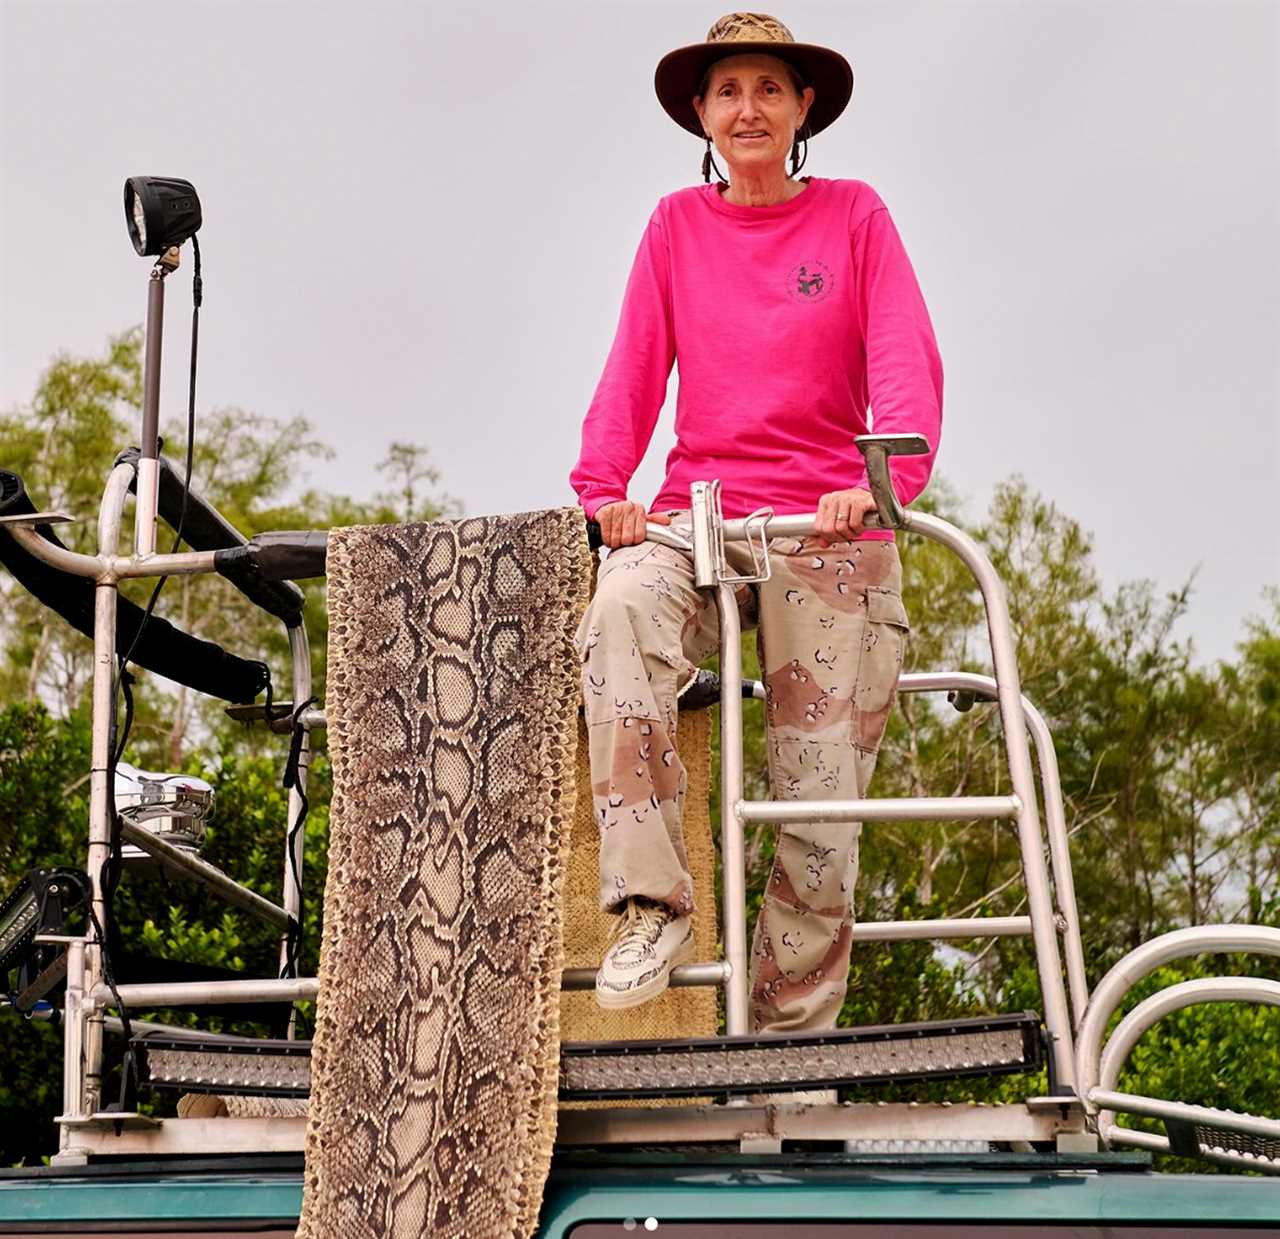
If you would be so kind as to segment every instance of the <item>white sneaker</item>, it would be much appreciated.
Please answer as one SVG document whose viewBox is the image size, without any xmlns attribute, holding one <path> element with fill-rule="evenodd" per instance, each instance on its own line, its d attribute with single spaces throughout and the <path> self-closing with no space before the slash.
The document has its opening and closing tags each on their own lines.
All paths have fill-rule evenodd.
<svg viewBox="0 0 1280 1239">
<path fill-rule="evenodd" d="M 614 938 L 597 973 L 595 991 L 597 1004 L 604 1009 L 620 1009 L 640 1004 L 660 994 L 668 987 L 671 968 L 690 959 L 694 948 L 691 915 L 679 916 L 665 905 L 641 898 L 631 898 L 614 929 Z"/>
</svg>

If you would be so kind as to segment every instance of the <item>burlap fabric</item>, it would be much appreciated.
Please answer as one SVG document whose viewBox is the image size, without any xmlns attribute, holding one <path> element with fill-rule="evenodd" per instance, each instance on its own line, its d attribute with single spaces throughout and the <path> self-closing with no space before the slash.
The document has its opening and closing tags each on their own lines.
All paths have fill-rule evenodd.
<svg viewBox="0 0 1280 1239">
<path fill-rule="evenodd" d="M 454 1236 L 482 1239 L 533 1234 L 554 1138 L 564 864 L 573 809 L 579 671 L 571 637 L 588 598 L 591 563 L 579 509 L 447 523 L 334 530 L 328 553 L 330 632 L 326 699 L 334 788 L 300 1236 L 309 1239 Z"/>
<path fill-rule="evenodd" d="M 659 1039 L 715 1035 L 717 1028 L 717 990 L 707 987 L 670 989 L 660 997 L 635 1007 L 618 1011 L 602 1011 L 591 993 L 563 993 L 561 1005 L 562 1041 Z M 684 839 L 697 901 L 694 916 L 694 938 L 697 961 L 718 959 L 715 890 L 715 854 L 709 819 L 710 710 L 696 710 L 679 714 L 676 742 L 688 779 L 684 805 Z M 597 967 L 605 952 L 614 919 L 599 910 L 599 827 L 593 813 L 585 727 L 579 727 L 578 792 L 567 877 L 564 943 L 567 967 Z"/>
</svg>

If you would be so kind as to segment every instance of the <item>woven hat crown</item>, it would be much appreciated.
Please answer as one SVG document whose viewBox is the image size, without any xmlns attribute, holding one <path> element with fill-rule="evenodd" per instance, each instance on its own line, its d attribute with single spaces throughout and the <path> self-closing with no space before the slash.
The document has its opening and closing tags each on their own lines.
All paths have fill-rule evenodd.
<svg viewBox="0 0 1280 1239">
<path fill-rule="evenodd" d="M 714 23 L 707 34 L 706 43 L 763 42 L 795 43 L 794 36 L 784 24 L 770 15 L 744 12 L 735 12 L 723 16 Z"/>
<path fill-rule="evenodd" d="M 853 90 L 853 71 L 843 56 L 828 47 L 796 41 L 790 30 L 778 19 L 765 13 L 733 12 L 720 17 L 711 27 L 704 41 L 676 49 L 662 57 L 655 71 L 655 88 L 662 107 L 677 124 L 700 139 L 704 137 L 703 126 L 691 100 L 705 88 L 707 72 L 714 63 L 740 53 L 770 54 L 784 60 L 807 87 L 813 87 L 816 96 L 808 113 L 806 127 L 809 135 L 817 134 L 833 122 L 847 106 Z"/>
</svg>

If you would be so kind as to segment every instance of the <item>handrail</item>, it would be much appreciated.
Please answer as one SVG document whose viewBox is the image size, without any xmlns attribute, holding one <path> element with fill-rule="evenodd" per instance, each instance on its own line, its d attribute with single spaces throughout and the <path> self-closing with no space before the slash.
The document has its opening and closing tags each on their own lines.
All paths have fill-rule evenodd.
<svg viewBox="0 0 1280 1239">
<path fill-rule="evenodd" d="M 130 651 L 136 664 L 196 690 L 233 702 L 251 702 L 265 687 L 266 679 L 261 663 L 232 654 L 214 642 L 186 633 L 161 617 L 153 615 L 138 640 L 144 609 L 127 599 L 117 599 L 116 648 L 118 655 Z M 31 595 L 78 631 L 91 639 L 94 633 L 95 589 L 104 576 L 104 560 L 98 556 L 83 556 L 63 546 L 48 527 L 8 521 L 0 527 L 0 560 Z M 0 475 L 0 489 L 6 490 L 5 512 L 18 518 L 34 509 L 17 475 L 5 470 Z M 133 476 L 128 466 L 118 466 L 107 489 L 124 495 Z"/>
<path fill-rule="evenodd" d="M 1074 1089 L 1075 1072 L 1074 1031 L 1067 995 L 1039 817 L 1012 627 L 1003 585 L 990 560 L 972 537 L 948 522 L 927 512 L 903 511 L 900 528 L 923 535 L 953 551 L 973 574 L 984 601 L 1007 762 L 1011 781 L 1036 960 L 1055 1077 L 1060 1088 Z M 745 899 L 745 875 L 740 873 L 743 809 L 749 821 L 755 810 L 742 804 L 741 753 L 741 659 L 722 658 L 722 786 L 726 952 L 745 956 L 745 922 L 733 903 L 740 893 Z M 736 651 L 740 640 L 732 591 L 720 583 L 714 591 L 721 618 L 721 649 Z M 727 1027 L 731 1033 L 745 1030 L 746 1009 L 745 976 L 736 968 L 727 993 Z M 771 516 L 765 524 L 765 536 L 810 536 L 815 530 L 815 514 Z M 723 521 L 720 534 L 725 542 L 746 540 L 751 532 L 743 519 Z"/>
<path fill-rule="evenodd" d="M 1169 986 L 1150 996 L 1126 1015 L 1113 1031 L 1102 1052 L 1099 1070 L 1098 1089 L 1113 1091 L 1117 1085 L 1121 1068 L 1141 1036 L 1160 1020 L 1172 1013 L 1190 1006 L 1216 1002 L 1248 1002 L 1257 1004 L 1280 1006 L 1280 982 L 1250 977 L 1215 977 L 1194 979 Z"/>
<path fill-rule="evenodd" d="M 780 823 L 787 822 L 837 823 L 851 821 L 935 821 L 981 819 L 1013 819 L 1021 813 L 1022 805 L 1017 796 L 958 796 L 947 797 L 894 798 L 835 800 L 773 800 L 739 801 L 734 807 L 743 821 Z"/>
<path fill-rule="evenodd" d="M 1180 929 L 1161 935 L 1130 952 L 1112 967 L 1095 988 L 1077 1034 L 1076 1071 L 1078 1089 L 1087 1109 L 1096 1110 L 1096 1104 L 1089 1099 L 1099 1083 L 1103 1037 L 1111 1017 L 1134 986 L 1157 968 L 1174 960 L 1211 952 L 1241 953 L 1280 956 L 1280 929 L 1247 925 L 1214 925 Z"/>
<path fill-rule="evenodd" d="M 1098 1085 L 1089 1090 L 1089 1100 L 1100 1103 L 1103 1093 L 1115 1093 L 1121 1069 L 1138 1040 L 1157 1022 L 1172 1013 L 1190 1006 L 1213 1002 L 1244 1002 L 1280 1006 L 1280 983 L 1258 978 L 1216 977 L 1191 980 L 1171 985 L 1150 996 L 1126 1015 L 1113 1031 L 1102 1052 Z M 1099 1135 L 1103 1137 L 1114 1122 L 1114 1112 L 1099 1109 L 1097 1120 Z"/>
</svg>

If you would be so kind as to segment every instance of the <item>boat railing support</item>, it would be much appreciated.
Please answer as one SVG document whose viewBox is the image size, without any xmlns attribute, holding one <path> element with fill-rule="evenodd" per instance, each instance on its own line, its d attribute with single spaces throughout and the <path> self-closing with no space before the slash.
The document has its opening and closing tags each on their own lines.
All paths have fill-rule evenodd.
<svg viewBox="0 0 1280 1239">
<path fill-rule="evenodd" d="M 864 456 L 878 512 L 868 514 L 867 527 L 899 529 L 925 537 L 953 551 L 972 573 L 983 599 L 993 663 L 994 681 L 1012 793 L 1009 797 L 958 797 L 908 801 L 892 800 L 749 802 L 743 798 L 741 630 L 733 588 L 723 583 L 711 584 L 720 617 L 721 678 L 722 844 L 725 954 L 731 968 L 726 997 L 726 1031 L 744 1035 L 748 1029 L 745 850 L 743 826 L 748 821 L 854 821 L 1007 817 L 1016 823 L 1050 1053 L 1057 1087 L 1068 1092 L 1074 1089 L 1073 1030 L 1058 943 L 1058 929 L 1043 845 L 1014 640 L 1004 588 L 988 557 L 969 535 L 936 515 L 902 510 L 894 493 L 887 460 L 893 454 L 918 454 L 929 447 L 920 436 L 865 436 L 856 441 Z M 714 503 L 697 502 L 699 495 L 715 494 L 710 482 L 693 484 L 691 546 L 712 548 L 760 536 L 758 517 L 723 520 Z M 814 515 L 770 516 L 764 523 L 764 537 L 807 537 L 815 532 Z"/>
<path fill-rule="evenodd" d="M 110 783 L 117 691 L 117 605 L 120 580 L 214 573 L 216 550 L 161 554 L 154 553 L 155 486 L 140 485 L 139 506 L 149 499 L 152 510 L 139 516 L 142 553 L 118 554 L 124 506 L 136 480 L 134 463 L 123 459 L 110 473 L 99 510 L 96 554 L 88 555 L 58 545 L 42 535 L 34 522 L 9 522 L 5 529 L 27 552 L 50 567 L 94 581 L 94 654 L 89 827 L 86 863 L 92 909 L 104 935 L 111 932 L 102 879 L 111 849 L 114 790 Z M 129 841 L 206 887 L 213 895 L 279 928 L 281 972 L 293 965 L 291 942 L 301 910 L 304 832 L 298 829 L 309 763 L 309 722 L 304 712 L 295 724 L 301 729 L 297 774 L 289 792 L 284 832 L 283 897 L 278 906 L 201 859 L 188 856 L 156 836 L 125 821 L 121 832 Z M 114 1002 L 105 985 L 101 943 L 93 933 L 69 943 L 64 1052 L 64 1116 L 75 1120 L 62 1126 L 62 1151 L 73 1149 L 73 1122 L 102 1110 L 103 1033 L 106 1008 Z M 294 700 L 303 704 L 311 699 L 311 665 L 304 623 L 287 624 Z M 260 1000 L 235 997 L 235 987 L 282 983 L 233 980 L 214 992 L 208 1003 Z M 127 1005 L 146 1005 L 148 986 L 118 985 L 119 999 Z M 293 982 L 314 998 L 314 981 Z M 200 1001 L 188 994 L 155 1003 Z"/>
</svg>

